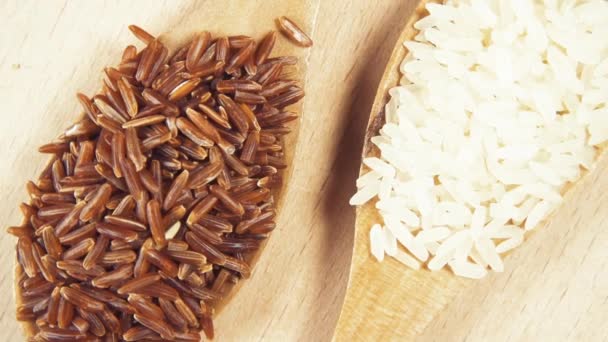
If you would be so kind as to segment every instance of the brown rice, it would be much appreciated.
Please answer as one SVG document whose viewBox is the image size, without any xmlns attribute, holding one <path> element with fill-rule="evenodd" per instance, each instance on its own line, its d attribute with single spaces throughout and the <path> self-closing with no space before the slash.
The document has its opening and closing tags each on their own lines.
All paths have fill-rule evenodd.
<svg viewBox="0 0 608 342">
<path fill-rule="evenodd" d="M 125 48 L 119 66 L 104 69 L 102 91 L 91 98 L 77 93 L 85 115 L 54 142 L 41 146 L 39 152 L 53 155 L 38 181 L 26 184 L 31 203 L 19 206 L 25 218 L 21 226 L 7 229 L 17 237 L 18 281 L 21 301 L 17 309 L 17 319 L 34 323 L 37 329 L 34 340 L 67 341 L 101 337 L 130 341 L 159 339 L 199 341 L 201 329 L 207 338 L 213 338 L 213 306 L 226 295 L 231 283 L 252 273 L 249 259 L 274 227 L 275 210 L 271 189 L 276 189 L 281 182 L 279 170 L 285 166 L 280 138 L 290 130 L 283 124 L 296 118 L 296 114 L 285 111 L 286 107 L 302 99 L 304 93 L 296 81 L 280 76 L 295 62 L 293 57 L 269 58 L 276 39 L 276 32 L 270 32 L 258 45 L 252 37 L 238 36 L 214 38 L 205 31 L 169 58 L 169 52 L 158 39 L 133 24 L 129 28 L 146 46 L 141 52 L 131 45 Z M 301 45 L 310 45 L 296 25 L 282 25 L 288 28 L 289 36 Z"/>
</svg>

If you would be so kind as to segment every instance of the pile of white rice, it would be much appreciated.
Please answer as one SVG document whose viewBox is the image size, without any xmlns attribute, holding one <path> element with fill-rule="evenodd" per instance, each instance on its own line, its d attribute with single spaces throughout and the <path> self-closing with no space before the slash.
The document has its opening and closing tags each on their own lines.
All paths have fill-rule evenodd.
<svg viewBox="0 0 608 342">
<path fill-rule="evenodd" d="M 381 158 L 365 158 L 364 163 L 370 171 L 357 180 L 358 191 L 350 200 L 351 205 L 362 205 L 370 200 L 375 205 L 384 220 L 370 228 L 371 252 L 381 262 L 386 254 L 415 269 L 425 265 L 432 271 L 448 267 L 457 275 L 472 278 L 482 278 L 489 269 L 503 271 L 502 254 L 521 244 L 527 231 L 536 228 L 560 203 L 565 185 L 578 180 L 584 170 L 592 167 L 599 154 L 597 146 L 608 140 L 608 2 L 603 0 L 448 0 L 445 5 L 430 4 L 426 6 L 430 14 L 414 25 L 420 32 L 414 40 L 403 43 L 410 52 L 401 65 L 401 85 L 390 90 L 391 100 L 386 106 L 386 124 L 372 141 L 381 151 Z"/>
</svg>

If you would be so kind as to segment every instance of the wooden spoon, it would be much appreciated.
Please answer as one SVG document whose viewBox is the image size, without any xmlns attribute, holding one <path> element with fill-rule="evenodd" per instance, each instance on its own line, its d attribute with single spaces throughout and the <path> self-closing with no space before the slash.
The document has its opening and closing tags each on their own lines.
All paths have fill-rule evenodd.
<svg viewBox="0 0 608 342">
<path fill-rule="evenodd" d="M 335 341 L 361 340 L 370 341 L 399 340 L 410 341 L 421 335 L 430 322 L 453 301 L 459 293 L 472 288 L 476 281 L 455 276 L 450 271 L 444 270 L 432 272 L 425 268 L 414 270 L 387 256 L 381 264 L 371 256 L 369 245 L 369 234 L 372 224 L 383 222 L 374 205 L 369 202 L 356 209 L 356 219 L 353 257 L 349 282 L 344 302 L 334 336 Z M 405 27 L 398 40 L 381 81 L 373 104 L 366 132 L 362 157 L 379 157 L 379 150 L 370 141 L 378 132 L 385 122 L 384 109 L 389 99 L 388 90 L 398 85 L 401 77 L 399 68 L 408 51 L 403 45 L 403 41 L 412 40 L 418 32 L 414 27 L 415 23 L 429 13 L 425 10 L 426 3 L 441 2 L 440 0 L 421 0 Z M 581 178 L 576 184 L 576 192 L 571 185 L 566 189 L 565 202 L 587 187 L 578 185 L 590 183 Z M 598 159 L 605 157 L 607 149 L 603 148 Z M 587 171 L 584 178 L 588 180 L 591 173 Z M 541 225 L 545 225 L 551 220 L 547 220 Z"/>
<path fill-rule="evenodd" d="M 392 258 L 387 258 L 381 263 L 371 257 L 369 247 L 369 230 L 374 223 L 381 222 L 381 218 L 373 204 L 368 203 L 357 208 L 353 256 L 349 283 L 344 303 L 335 333 L 335 341 L 345 341 L 361 333 L 368 340 L 388 340 L 397 336 L 403 340 L 411 340 L 423 330 L 438 312 L 440 312 L 469 281 L 455 276 L 446 271 L 432 272 L 425 270 L 416 271 L 405 266 Z M 404 41 L 413 39 L 417 32 L 413 27 L 416 22 L 428 14 L 425 8 L 426 3 L 438 1 L 421 0 L 398 39 L 379 86 L 372 108 L 366 131 L 363 153 L 363 157 L 380 156 L 379 151 L 369 140 L 378 133 L 384 122 L 384 108 L 389 99 L 388 90 L 398 85 L 401 76 L 399 68 L 408 51 L 403 45 Z"/>
<path fill-rule="evenodd" d="M 107 32 L 108 36 L 117 32 L 118 40 L 113 39 L 110 43 L 103 41 L 83 40 L 83 53 L 87 54 L 89 48 L 96 58 L 86 59 L 79 68 L 87 70 L 75 72 L 73 76 L 82 80 L 81 85 L 89 90 L 101 86 L 101 78 L 97 77 L 102 67 L 116 65 L 120 60 L 120 52 L 129 43 L 141 48 L 141 44 L 127 29 L 128 24 L 137 24 L 152 34 L 157 35 L 163 43 L 172 53 L 191 40 L 194 34 L 205 30 L 211 32 L 214 37 L 225 35 L 247 35 L 253 37 L 258 42 L 271 30 L 279 31 L 274 19 L 286 16 L 295 22 L 304 30 L 310 34 L 320 0 L 305 1 L 268 0 L 264 2 L 263 9 L 256 2 L 242 1 L 225 2 L 221 1 L 200 3 L 195 2 L 178 5 L 171 4 L 170 8 L 157 8 L 152 3 L 146 11 L 159 13 L 152 22 L 137 22 L 138 16 L 118 12 L 112 21 L 117 30 Z M 73 111 L 76 101 L 75 94 L 65 93 L 63 99 L 53 105 L 50 115 L 63 118 L 41 126 L 42 131 L 25 132 L 23 136 L 41 137 L 56 136 L 78 119 L 80 109 Z M 299 60 L 295 70 L 300 85 L 306 89 L 304 84 L 310 48 L 301 48 L 279 34 L 271 56 L 296 56 Z M 293 171 L 292 164 L 299 128 L 299 119 L 289 124 L 292 131 L 283 141 L 285 158 L 288 167 L 283 172 L 283 182 L 281 188 L 277 189 L 274 195 L 277 210 L 280 216 L 286 186 Z M 226 293 L 222 300 L 215 305 L 216 317 L 238 293 L 239 288 L 249 280 L 239 282 Z M 222 331 L 234 328 L 234 319 L 226 318 L 218 326 L 216 321 L 216 334 L 222 335 Z M 37 154 L 37 140 L 33 139 L 26 150 L 18 150 L 13 153 Z M 264 243 L 248 261 L 254 267 L 266 244 Z M 27 336 L 34 335 L 34 324 L 24 322 L 22 325 Z M 297 113 L 302 114 L 302 100 L 291 109 Z M 10 217 L 10 222 L 18 223 L 21 219 L 16 210 L 14 217 Z M 132 5 L 131 12 L 141 12 L 140 3 Z M 20 297 L 20 286 L 15 286 L 17 304 Z M 22 170 L 13 170 L 13 175 L 29 173 Z M 253 306 L 246 311 L 253 313 L 259 308 Z M 15 186 L 22 190 L 22 182 L 15 182 Z M 42 116 L 43 112 L 33 116 L 35 121 Z M 20 274 L 15 273 L 15 279 L 19 279 Z M 255 281 L 265 282 L 261 277 Z M 242 308 L 231 312 L 244 311 Z M 43 163 L 39 157 L 36 162 Z M 16 206 L 18 202 L 10 204 Z M 67 31 L 63 34 L 69 36 Z"/>
</svg>

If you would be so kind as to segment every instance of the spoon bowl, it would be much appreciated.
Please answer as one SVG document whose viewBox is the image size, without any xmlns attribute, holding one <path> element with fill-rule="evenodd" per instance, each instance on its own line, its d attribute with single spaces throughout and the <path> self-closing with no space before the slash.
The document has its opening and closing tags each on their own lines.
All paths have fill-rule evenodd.
<svg viewBox="0 0 608 342">
<path fill-rule="evenodd" d="M 272 0 L 265 3 L 264 10 L 257 8 L 258 4 L 251 2 L 220 2 L 200 4 L 191 8 L 184 8 L 168 17 L 159 17 L 152 23 L 141 23 L 127 16 L 116 16 L 113 25 L 122 27 L 120 38 L 106 46 L 99 42 L 87 42 L 86 46 L 95 52 L 98 57 L 89 65 L 82 69 L 89 69 L 87 73 L 75 73 L 75 77 L 82 78 L 84 86 L 88 89 L 99 86 L 101 78 L 92 75 L 99 75 L 100 69 L 97 65 L 114 66 L 120 61 L 120 50 L 130 43 L 141 49 L 143 45 L 126 29 L 129 23 L 140 25 L 153 35 L 157 35 L 171 53 L 188 43 L 197 32 L 208 31 L 215 37 L 225 35 L 249 35 L 259 42 L 267 32 L 278 29 L 274 20 L 281 16 L 287 16 L 308 32 L 311 28 L 318 1 L 311 1 L 304 4 L 297 1 L 286 1 Z M 300 119 L 287 124 L 291 131 L 281 142 L 285 156 L 284 160 L 288 167 L 282 171 L 283 181 L 280 187 L 274 190 L 275 207 L 280 216 L 284 201 L 284 194 L 293 170 L 291 166 L 295 150 Z M 290 69 L 303 89 L 310 49 L 300 48 L 278 34 L 275 46 L 270 57 L 281 56 L 296 56 L 299 63 Z M 69 107 L 77 101 L 72 93 L 65 93 L 62 107 L 61 119 L 41 127 L 45 132 L 29 132 L 38 136 L 57 135 L 79 118 L 78 113 Z M 243 280 L 227 289 L 222 299 L 214 306 L 216 315 L 224 310 L 226 306 L 238 293 L 243 284 L 247 284 L 249 280 Z M 254 268 L 266 245 L 266 240 L 257 251 L 248 256 L 248 262 Z M 22 325 L 26 336 L 33 336 L 35 325 L 25 321 Z M 289 108 L 302 116 L 302 100 Z M 19 286 L 15 285 L 16 300 L 18 305 L 21 297 Z M 23 150 L 23 154 L 37 154 L 36 149 Z M 21 279 L 20 269 L 15 270 L 15 279 Z M 223 329 L 228 329 L 220 325 L 217 330 L 220 335 Z M 258 282 L 264 282 L 263 277 L 256 277 Z M 256 311 L 255 307 L 251 305 L 250 312 Z M 123 22 L 126 20 L 134 20 L 134 22 Z"/>
<path fill-rule="evenodd" d="M 350 276 L 344 303 L 334 336 L 335 341 L 358 340 L 363 336 L 365 340 L 390 340 L 398 337 L 402 340 L 414 340 L 421 335 L 433 320 L 462 293 L 472 289 L 477 282 L 490 282 L 494 275 L 480 281 L 471 280 L 459 277 L 444 269 L 434 272 L 429 271 L 424 265 L 420 270 L 414 270 L 389 257 L 380 263 L 370 255 L 370 230 L 373 225 L 383 222 L 372 200 L 356 209 L 355 235 Z M 421 0 L 400 35 L 379 85 L 366 130 L 362 158 L 380 157 L 380 151 L 371 142 L 371 138 L 376 136 L 385 122 L 384 109 L 390 98 L 388 91 L 399 84 L 401 79 L 400 66 L 408 52 L 402 43 L 408 40 L 413 40 L 418 32 L 413 25 L 429 13 L 424 7 L 429 3 L 440 3 L 440 0 Z M 564 192 L 564 203 L 589 188 L 590 171 L 585 173 L 576 183 L 567 186 Z M 602 146 L 597 163 L 605 157 L 605 146 Z M 553 215 L 540 226 L 545 226 L 550 222 Z M 362 165 L 360 176 L 368 170 Z M 539 226 L 534 232 L 546 230 Z M 531 238 L 528 233 L 526 239 Z"/>
</svg>

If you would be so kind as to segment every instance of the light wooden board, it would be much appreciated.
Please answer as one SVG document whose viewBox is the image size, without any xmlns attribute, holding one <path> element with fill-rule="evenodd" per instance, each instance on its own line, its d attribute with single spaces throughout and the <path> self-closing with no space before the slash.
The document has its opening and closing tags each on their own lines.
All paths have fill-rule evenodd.
<svg viewBox="0 0 608 342">
<path fill-rule="evenodd" d="M 273 235 L 252 276 L 216 321 L 219 341 L 327 341 L 331 339 L 341 308 L 348 277 L 354 233 L 354 210 L 346 204 L 354 191 L 364 130 L 377 87 L 392 48 L 416 0 L 293 1 L 311 10 L 307 26 L 316 43 L 310 51 L 303 116 L 295 150 L 294 168 L 278 223 L 279 228 Z M 185 20 L 198 20 L 202 29 L 217 27 L 222 18 L 205 16 L 217 3 L 230 3 L 234 8 L 242 6 L 235 18 L 250 18 L 244 30 L 258 32 L 273 28 L 273 22 L 252 20 L 253 13 L 288 14 L 295 8 L 277 7 L 282 1 L 158 1 L 10 1 L 0 2 L 0 19 L 4 23 L 0 35 L 0 112 L 3 119 L 0 124 L 0 192 L 4 198 L 0 213 L 5 226 L 19 223 L 17 203 L 26 199 L 23 183 L 36 175 L 47 158 L 35 153 L 37 146 L 51 139 L 78 115 L 75 91 L 93 92 L 97 87 L 100 68 L 117 60 L 124 45 L 133 41 L 126 24 L 136 23 L 156 33 L 172 30 Z M 552 235 L 559 243 L 553 250 L 541 244 L 537 235 L 530 245 L 511 258 L 506 265 L 518 265 L 512 278 L 506 273 L 480 283 L 464 292 L 439 318 L 433 329 L 424 332 L 424 339 L 447 340 L 452 334 L 459 339 L 487 340 L 494 336 L 505 341 L 512 331 L 513 337 L 542 337 L 543 333 L 557 331 L 576 337 L 602 339 L 608 329 L 602 319 L 606 314 L 606 233 L 601 228 L 608 201 L 602 194 L 602 182 L 598 180 L 591 192 L 572 208 L 577 218 L 564 217 L 565 224 Z M 0 341 L 22 341 L 19 325 L 14 320 L 14 302 L 12 291 L 13 238 L 0 233 L 0 290 Z M 541 272 L 544 264 L 519 264 L 516 260 L 528 259 L 537 254 L 549 265 Z M 378 320 L 401 316 L 400 312 L 385 313 L 379 305 L 368 315 L 380 315 Z M 356 340 L 372 340 L 365 329 L 360 329 L 353 335 Z M 594 279 L 585 278 L 592 267 L 604 270 Z M 525 296 L 517 295 L 523 289 L 534 289 Z M 386 331 L 386 340 L 400 339 Z M 582 272 L 583 277 L 573 278 L 572 271 Z M 501 311 L 496 304 L 505 302 L 509 304 Z M 468 304 L 470 298 L 478 298 L 476 305 Z M 562 245 L 567 257 L 559 257 Z M 489 291 L 499 285 L 500 291 Z M 558 299 L 565 290 L 564 300 Z"/>
</svg>

